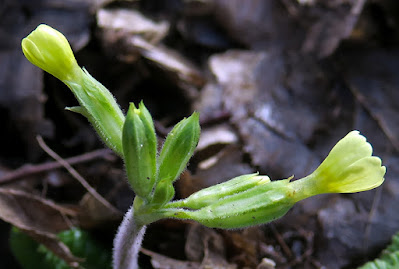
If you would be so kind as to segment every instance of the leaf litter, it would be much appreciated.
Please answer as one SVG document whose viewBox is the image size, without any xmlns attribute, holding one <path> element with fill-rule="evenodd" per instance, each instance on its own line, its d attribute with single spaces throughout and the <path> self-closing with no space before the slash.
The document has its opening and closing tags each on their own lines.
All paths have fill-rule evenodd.
<svg viewBox="0 0 399 269">
<path fill-rule="evenodd" d="M 178 198 L 182 198 L 199 189 L 228 179 L 240 174 L 258 171 L 274 179 L 305 176 L 317 166 L 337 140 L 350 130 L 357 129 L 366 135 L 388 169 L 385 183 L 379 190 L 353 195 L 325 195 L 301 202 L 282 219 L 268 225 L 236 231 L 219 231 L 184 222 L 178 225 L 177 233 L 183 240 L 179 249 L 186 249 L 180 254 L 162 247 L 143 250 L 143 256 L 150 256 L 149 268 L 191 268 L 351 268 L 361 264 L 382 249 L 399 227 L 395 211 L 398 197 L 398 148 L 396 75 L 398 37 L 397 4 L 394 0 L 371 1 L 360 0 L 304 1 L 289 0 L 277 1 L 197 0 L 161 2 L 157 1 L 21 1 L 11 5 L 8 0 L 1 8 L 0 37 L 4 41 L 0 47 L 0 101 L 3 126 L 0 178 L 18 167 L 44 164 L 48 159 L 36 142 L 36 135 L 41 134 L 61 156 L 77 156 L 102 147 L 101 143 L 93 143 L 83 129 L 88 124 L 79 122 L 62 112 L 63 106 L 69 106 L 73 99 L 60 93 L 67 90 L 24 60 L 20 51 L 20 39 L 42 21 L 62 31 L 71 42 L 80 63 L 91 69 L 104 84 L 111 89 L 123 106 L 129 102 L 144 100 L 157 121 L 158 129 L 164 130 L 194 109 L 200 111 L 204 137 L 188 169 L 177 183 Z M 22 170 L 19 180 L 11 178 L 2 184 L 0 209 L 1 219 L 29 233 L 55 250 L 72 263 L 77 261 L 52 237 L 56 232 L 73 224 L 104 231 L 110 239 L 119 220 L 81 186 L 64 181 L 52 186 L 44 179 L 58 167 L 54 165 L 35 174 Z M 99 159 L 86 163 L 78 159 L 73 165 L 102 196 L 122 212 L 128 208 L 133 197 L 124 181 L 122 163 L 111 159 Z M 162 222 L 153 227 L 172 236 L 169 224 Z M 154 246 L 151 236 L 145 245 Z M 167 246 L 172 242 L 155 242 Z M 51 219 L 51 227 L 43 219 Z"/>
</svg>

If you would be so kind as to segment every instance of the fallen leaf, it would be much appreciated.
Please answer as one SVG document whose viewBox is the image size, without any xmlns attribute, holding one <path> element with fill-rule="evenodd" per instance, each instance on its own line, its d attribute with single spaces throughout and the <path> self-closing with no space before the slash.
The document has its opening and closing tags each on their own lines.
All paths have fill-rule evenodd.
<svg viewBox="0 0 399 269">
<path fill-rule="evenodd" d="M 219 269 L 233 269 L 237 268 L 237 265 L 227 262 L 226 257 L 226 248 L 224 244 L 223 237 L 214 230 L 197 224 L 194 224 L 190 226 L 188 233 L 185 247 L 185 251 L 188 258 L 201 263 L 200 269 L 212 268 Z"/>
<path fill-rule="evenodd" d="M 237 128 L 239 135 L 242 139 L 245 151 L 249 153 L 253 165 L 260 167 L 260 171 L 274 177 L 288 177 L 294 174 L 298 177 L 305 176 L 313 171 L 319 163 L 319 159 L 306 145 L 323 122 L 323 113 L 325 98 L 322 90 L 316 93 L 307 91 L 309 88 L 318 87 L 327 83 L 315 62 L 298 57 L 284 58 L 280 52 L 257 52 L 233 50 L 222 54 L 214 55 L 209 60 L 210 67 L 222 89 L 222 103 L 224 107 L 231 115 L 231 121 Z M 287 71 L 287 66 L 295 67 L 301 61 L 302 66 L 307 66 L 307 70 L 314 70 L 314 72 L 296 70 L 292 72 Z M 209 88 L 219 92 L 217 87 Z"/>
<path fill-rule="evenodd" d="M 191 85 L 197 88 L 201 87 L 205 84 L 206 80 L 201 71 L 189 60 L 182 56 L 179 52 L 169 48 L 159 45 L 155 46 L 146 41 L 140 37 L 134 36 L 127 40 L 127 44 L 138 50 L 141 54 L 141 55 L 160 67 L 161 68 L 173 74 L 176 78 L 178 84 L 187 90 L 187 95 L 192 98 L 197 96 L 196 90 L 189 87 Z"/>
<path fill-rule="evenodd" d="M 146 17 L 139 12 L 135 10 L 131 9 L 108 9 L 100 9 L 97 13 L 97 23 L 99 27 L 105 30 L 120 31 L 130 35 L 139 35 L 152 44 L 157 44 L 165 37 L 168 32 L 170 27 L 168 22 L 164 21 L 156 22 Z"/>
<path fill-rule="evenodd" d="M 36 195 L 19 190 L 14 189 L 0 188 L 0 218 L 18 228 L 26 233 L 38 242 L 42 244 L 61 258 L 65 260 L 68 264 L 74 268 L 78 266 L 80 259 L 74 256 L 66 246 L 57 238 L 56 233 L 70 228 L 71 224 L 67 222 L 67 218 L 76 215 L 75 211 L 55 204 Z"/>
<path fill-rule="evenodd" d="M 342 40 L 349 38 L 357 22 L 367 0 L 351 0 L 347 1 L 335 0 L 328 2 L 327 6 L 318 5 L 314 5 L 306 10 L 306 13 L 313 15 L 313 21 L 308 31 L 302 48 L 304 52 L 308 53 L 311 52 L 316 54 L 320 59 L 331 55 L 337 48 Z M 305 14 L 300 14 L 304 16 Z"/>
<path fill-rule="evenodd" d="M 399 97 L 397 89 L 399 82 L 397 75 L 399 56 L 399 51 L 367 50 L 358 50 L 355 52 L 351 50 L 349 55 L 343 55 L 338 59 L 341 63 L 343 75 L 356 99 L 371 114 L 390 141 L 394 147 L 396 151 L 399 151 L 399 122 L 397 101 Z"/>
<path fill-rule="evenodd" d="M 87 228 L 95 226 L 103 223 L 112 221 L 121 220 L 123 216 L 122 212 L 117 213 L 117 212 L 106 206 L 97 199 L 91 194 L 87 192 L 80 201 L 79 206 L 79 215 L 78 215 L 80 226 Z"/>
<path fill-rule="evenodd" d="M 200 160 L 194 173 L 192 174 L 186 173 L 175 183 L 182 198 L 186 198 L 193 193 L 202 189 L 228 180 L 243 174 L 249 174 L 254 172 L 250 165 L 242 162 L 243 157 L 242 148 L 235 144 L 228 144 L 217 152 L 212 154 L 209 152 L 200 152 L 196 154 L 193 161 Z M 200 158 L 206 156 L 206 158 L 200 159 Z"/>
<path fill-rule="evenodd" d="M 154 252 L 143 248 L 142 247 L 141 252 L 144 254 L 150 257 L 151 257 L 151 262 L 152 266 L 156 269 L 196 269 L 200 268 L 200 264 L 196 262 L 186 261 L 182 261 L 174 259 L 168 257 Z"/>
<path fill-rule="evenodd" d="M 265 242 L 264 231 L 258 226 L 247 228 L 241 231 L 224 231 L 224 238 L 228 243 L 231 260 L 240 265 L 240 267 L 255 268 L 259 262 L 258 258 L 260 253 L 260 242 Z"/>
</svg>

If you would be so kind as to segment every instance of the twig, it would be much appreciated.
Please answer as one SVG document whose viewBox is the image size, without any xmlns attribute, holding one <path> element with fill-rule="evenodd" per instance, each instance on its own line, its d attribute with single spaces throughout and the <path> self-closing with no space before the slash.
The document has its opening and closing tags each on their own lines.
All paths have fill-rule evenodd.
<svg viewBox="0 0 399 269">
<path fill-rule="evenodd" d="M 382 188 L 377 188 L 374 194 L 372 205 L 368 216 L 367 223 L 364 235 L 363 244 L 363 250 L 365 254 L 368 248 L 369 238 L 372 228 L 372 222 L 378 209 L 378 207 L 381 197 L 382 192 Z"/>
<path fill-rule="evenodd" d="M 399 141 L 396 136 L 387 123 L 382 116 L 374 111 L 368 102 L 366 96 L 361 93 L 356 87 L 352 86 L 351 85 L 350 90 L 357 101 L 358 101 L 362 108 L 364 108 L 369 114 L 376 122 L 381 129 L 381 130 L 391 143 L 395 150 L 399 152 Z"/>
<path fill-rule="evenodd" d="M 56 161 L 35 165 L 30 165 L 32 164 L 25 165 L 13 171 L 9 172 L 2 176 L 0 176 L 0 185 L 9 183 L 15 180 L 21 179 L 21 178 L 34 175 L 63 167 L 61 163 Z M 97 158 L 102 158 L 100 157 L 106 158 L 107 156 L 111 156 L 112 152 L 110 149 L 100 149 L 66 159 L 64 160 L 71 165 L 81 163 L 87 162 Z"/>
<path fill-rule="evenodd" d="M 70 164 L 63 159 L 56 153 L 49 148 L 46 144 L 41 136 L 36 136 L 37 140 L 40 146 L 45 152 L 59 163 L 77 180 L 78 180 L 81 185 L 95 198 L 106 207 L 114 213 L 118 215 L 120 215 L 120 213 L 118 209 L 117 209 L 112 205 L 105 199 L 92 187 L 90 185 Z"/>
<path fill-rule="evenodd" d="M 280 246 L 281 246 L 283 251 L 288 258 L 292 258 L 293 256 L 293 254 L 291 250 L 284 240 L 280 234 L 277 230 L 273 223 L 272 222 L 270 226 L 273 233 Z"/>
</svg>

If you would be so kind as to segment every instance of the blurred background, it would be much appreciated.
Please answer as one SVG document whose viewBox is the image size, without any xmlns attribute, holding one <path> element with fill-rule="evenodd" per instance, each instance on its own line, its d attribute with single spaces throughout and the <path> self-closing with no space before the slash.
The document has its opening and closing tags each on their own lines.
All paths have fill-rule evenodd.
<svg viewBox="0 0 399 269">
<path fill-rule="evenodd" d="M 212 230 L 193 223 L 168 220 L 158 222 L 150 226 L 144 242 L 141 260 L 144 268 L 354 268 L 377 256 L 399 229 L 398 205 L 399 201 L 399 75 L 399 2 L 395 0 L 171 0 L 167 1 L 145 0 L 3 0 L 0 4 L 0 124 L 0 255 L 3 268 L 19 268 L 9 251 L 8 240 L 10 225 L 53 233 L 73 225 L 86 229 L 111 250 L 113 235 L 122 215 L 130 205 L 134 196 L 125 180 L 123 163 L 104 147 L 84 118 L 63 108 L 78 104 L 67 87 L 26 60 L 20 47 L 20 41 L 41 23 L 48 24 L 63 33 L 70 42 L 78 62 L 113 93 L 125 112 L 129 103 L 143 100 L 156 121 L 156 128 L 161 142 L 173 125 L 196 109 L 201 113 L 202 134 L 198 148 L 187 170 L 176 184 L 177 192 L 176 199 L 186 197 L 195 191 L 245 173 L 257 171 L 274 179 L 306 176 L 314 170 L 337 141 L 352 130 L 359 130 L 373 146 L 375 155 L 380 156 L 387 167 L 386 181 L 379 189 L 352 195 L 323 195 L 300 202 L 284 218 L 263 226 L 231 231 Z M 49 147 L 74 165 L 83 178 L 118 210 L 118 214 L 102 205 L 64 169 L 46 153 L 36 140 L 39 134 Z"/>
</svg>

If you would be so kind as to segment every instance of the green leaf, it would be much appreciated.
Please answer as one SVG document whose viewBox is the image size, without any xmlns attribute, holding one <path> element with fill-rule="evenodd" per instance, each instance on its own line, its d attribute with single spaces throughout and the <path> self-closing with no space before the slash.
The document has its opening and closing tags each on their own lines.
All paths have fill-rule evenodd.
<svg viewBox="0 0 399 269">
<path fill-rule="evenodd" d="M 385 249 L 383 251 L 380 257 L 372 261 L 368 262 L 362 266 L 357 268 L 360 269 L 392 269 L 399 268 L 399 233 L 398 233 L 392 237 L 392 243 Z"/>
<path fill-rule="evenodd" d="M 14 226 L 10 232 L 10 247 L 13 254 L 21 266 L 25 269 L 35 269 L 39 268 L 44 269 L 53 269 L 56 267 L 52 267 L 51 264 L 46 263 L 45 257 L 46 256 L 38 252 L 39 244 L 37 243 L 27 235 L 22 232 L 16 228 Z M 66 262 L 63 262 L 65 265 L 66 267 Z"/>
<path fill-rule="evenodd" d="M 10 242 L 11 249 L 13 254 L 24 269 L 70 269 L 66 262 L 58 257 L 44 246 L 36 242 L 27 235 L 15 228 L 11 229 Z M 64 231 L 58 234 L 58 236 L 63 243 L 70 248 L 71 251 L 75 256 L 83 258 L 82 266 L 87 269 L 111 269 L 111 254 L 97 242 L 92 239 L 87 232 L 75 228 L 70 230 Z"/>
</svg>

